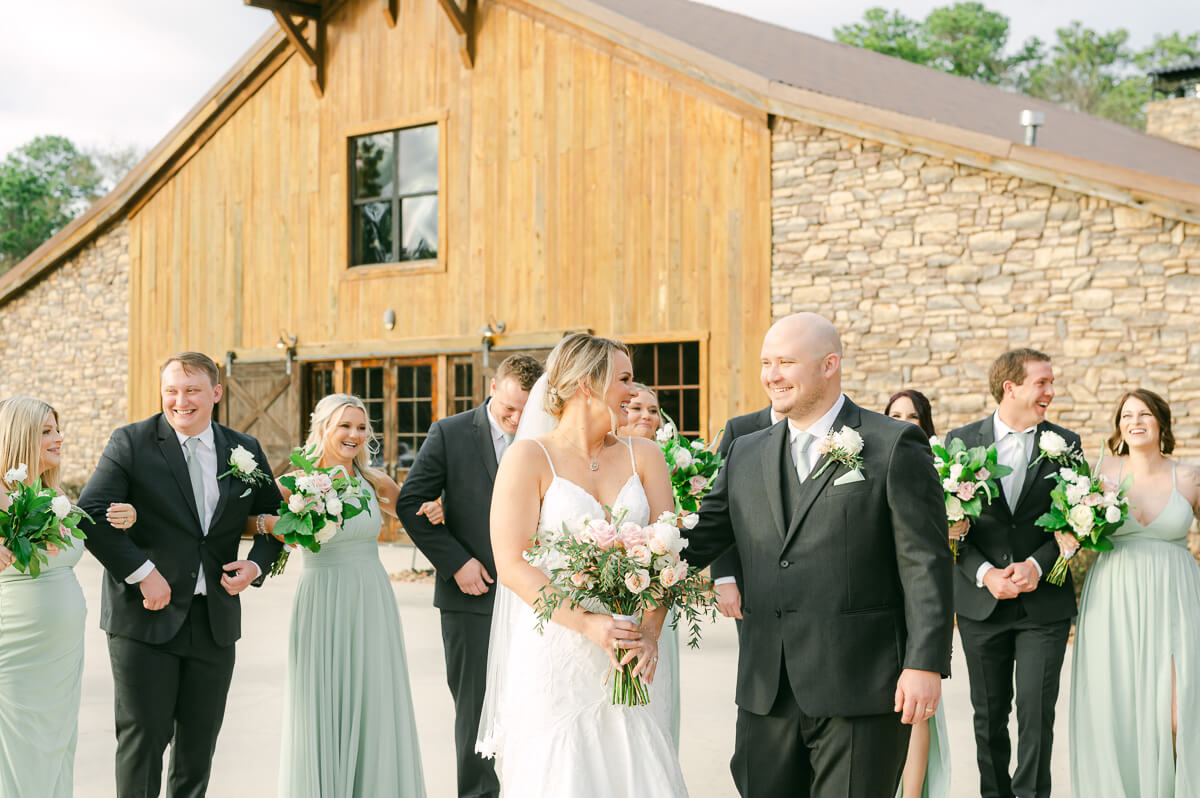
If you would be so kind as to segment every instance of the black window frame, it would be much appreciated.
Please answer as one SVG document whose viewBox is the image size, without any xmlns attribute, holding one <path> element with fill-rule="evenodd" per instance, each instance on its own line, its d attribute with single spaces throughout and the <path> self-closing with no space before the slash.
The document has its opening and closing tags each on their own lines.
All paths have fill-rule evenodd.
<svg viewBox="0 0 1200 798">
<path fill-rule="evenodd" d="M 441 215 L 444 211 L 442 192 L 442 137 L 445 133 L 439 120 L 355 134 L 347 137 L 348 210 L 347 223 L 349 241 L 348 254 L 348 269 L 353 270 L 371 266 L 424 264 L 438 261 L 443 251 Z M 437 155 L 435 183 L 433 190 L 413 192 L 400 192 L 401 142 L 402 132 L 432 127 L 436 136 L 435 151 Z M 393 188 L 390 193 L 361 197 L 357 196 L 357 176 L 356 148 L 359 140 L 376 136 L 388 133 L 392 138 L 392 167 L 391 184 Z M 435 250 L 420 257 L 404 257 L 402 237 L 403 225 L 403 206 L 405 199 L 433 197 L 437 206 L 434 228 Z M 368 260 L 359 252 L 360 239 L 355 212 L 361 207 L 384 201 L 391 203 L 391 251 L 389 259 L 384 261 Z"/>
</svg>

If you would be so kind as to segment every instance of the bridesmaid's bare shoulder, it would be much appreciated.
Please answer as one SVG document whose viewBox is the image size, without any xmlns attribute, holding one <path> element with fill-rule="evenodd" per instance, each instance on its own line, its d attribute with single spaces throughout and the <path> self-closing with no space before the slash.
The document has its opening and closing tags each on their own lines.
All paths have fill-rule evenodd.
<svg viewBox="0 0 1200 798">
<path fill-rule="evenodd" d="M 1195 466 L 1182 463 L 1176 463 L 1176 484 L 1178 489 L 1184 497 L 1193 507 L 1195 511 L 1200 512 L 1200 469 Z"/>
</svg>

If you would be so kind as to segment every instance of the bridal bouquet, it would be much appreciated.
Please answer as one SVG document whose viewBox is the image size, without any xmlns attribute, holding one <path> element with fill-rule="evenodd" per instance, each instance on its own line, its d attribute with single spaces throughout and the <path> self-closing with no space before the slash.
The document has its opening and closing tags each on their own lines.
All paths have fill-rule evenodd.
<svg viewBox="0 0 1200 798">
<path fill-rule="evenodd" d="M 13 567 L 36 578 L 48 560 L 47 549 L 70 547 L 69 538 L 85 539 L 85 533 L 77 528 L 79 521 L 84 518 L 92 520 L 86 512 L 52 489 L 42 487 L 38 478 L 31 485 L 25 483 L 28 473 L 25 464 L 21 464 L 5 473 L 4 481 L 13 487 L 7 492 L 11 502 L 7 509 L 0 510 L 0 544 L 11 551 L 14 558 Z"/>
<path fill-rule="evenodd" d="M 292 493 L 281 505 L 273 533 L 287 544 L 269 571 L 272 576 L 283 573 L 291 549 L 303 547 L 315 553 L 339 532 L 344 521 L 367 509 L 368 501 L 366 492 L 356 480 L 350 476 L 342 466 L 319 468 L 303 449 L 297 448 L 290 456 L 291 463 L 299 470 L 279 478 L 280 484 Z"/>
<path fill-rule="evenodd" d="M 1086 460 L 1079 460 L 1071 467 L 1063 467 L 1046 478 L 1056 482 L 1051 492 L 1051 509 L 1036 520 L 1036 524 L 1051 532 L 1059 532 L 1078 540 L 1080 547 L 1098 551 L 1112 550 L 1111 533 L 1121 526 L 1129 514 L 1128 491 L 1132 484 L 1132 474 L 1117 487 L 1107 478 L 1091 473 Z M 1046 580 L 1055 585 L 1063 585 L 1068 569 L 1069 556 L 1060 555 Z"/>
<path fill-rule="evenodd" d="M 701 439 L 690 442 L 678 434 L 677 427 L 667 414 L 663 413 L 665 421 L 656 433 L 656 439 L 668 464 L 677 513 L 696 512 L 704 496 L 710 491 L 723 459 Z"/>
<path fill-rule="evenodd" d="M 978 518 L 982 511 L 984 504 L 988 504 L 1000 494 L 998 479 L 1011 473 L 1013 469 L 998 463 L 995 445 L 969 448 L 957 437 L 945 445 L 935 436 L 930 438 L 935 467 L 942 484 L 947 518 L 952 524 L 967 518 Z M 956 558 L 958 551 L 958 537 L 950 537 L 950 546 Z"/>
<path fill-rule="evenodd" d="M 698 646 L 700 635 L 699 619 L 705 612 L 714 617 L 715 598 L 708 580 L 679 556 L 688 541 L 680 534 L 681 516 L 668 512 L 646 527 L 623 521 L 624 513 L 612 521 L 593 519 L 570 525 L 565 522 L 560 530 L 540 530 L 525 557 L 532 564 L 548 572 L 550 580 L 534 603 L 540 630 L 559 606 L 601 608 L 619 619 L 637 623 L 642 612 L 665 606 L 686 617 L 690 633 L 689 646 Z M 613 672 L 611 699 L 612 705 L 640 706 L 649 703 L 649 690 L 640 677 L 633 675 L 636 659 Z"/>
</svg>

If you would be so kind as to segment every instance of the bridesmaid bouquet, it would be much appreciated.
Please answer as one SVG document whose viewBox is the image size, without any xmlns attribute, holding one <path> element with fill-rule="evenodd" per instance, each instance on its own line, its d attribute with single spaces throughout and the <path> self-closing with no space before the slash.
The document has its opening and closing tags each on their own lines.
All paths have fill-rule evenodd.
<svg viewBox="0 0 1200 798">
<path fill-rule="evenodd" d="M 1126 477 L 1119 486 L 1114 486 L 1110 480 L 1098 474 L 1092 474 L 1086 461 L 1081 459 L 1071 467 L 1064 467 L 1046 477 L 1057 482 L 1051 493 L 1051 509 L 1036 520 L 1036 524 L 1049 531 L 1071 536 L 1079 542 L 1080 547 L 1098 551 L 1112 550 L 1111 533 L 1120 527 L 1130 513 L 1127 493 L 1132 484 L 1132 475 Z M 1060 586 L 1064 583 L 1070 557 L 1060 555 L 1046 580 Z"/>
<path fill-rule="evenodd" d="M 13 487 L 8 493 L 11 502 L 7 509 L 0 510 L 0 543 L 13 553 L 13 567 L 36 578 L 49 561 L 47 551 L 52 548 L 65 548 L 70 546 L 70 538 L 85 539 L 86 534 L 77 527 L 82 518 L 92 520 L 86 512 L 52 489 L 42 487 L 40 479 L 35 479 L 31 485 L 24 483 L 29 474 L 24 463 L 4 474 L 4 481 Z"/>
<path fill-rule="evenodd" d="M 688 543 L 680 532 L 680 524 L 694 528 L 698 516 L 684 518 L 666 511 L 656 522 L 644 527 L 624 520 L 624 513 L 612 521 L 594 518 L 571 526 L 564 522 L 561 530 L 539 532 L 525 556 L 530 563 L 549 572 L 550 583 L 543 587 L 534 607 L 540 631 L 563 603 L 570 607 L 603 608 L 616 618 L 638 623 L 641 612 L 661 607 L 676 608 L 676 616 L 686 616 L 692 648 L 699 645 L 700 632 L 699 619 L 706 612 L 715 619 L 715 598 L 708 580 L 679 556 Z M 613 672 L 611 699 L 612 705 L 641 706 L 649 703 L 649 690 L 640 677 L 633 675 L 636 659 Z"/>
<path fill-rule="evenodd" d="M 296 448 L 289 458 L 297 470 L 279 478 L 280 484 L 292 493 L 280 506 L 279 518 L 272 532 L 286 544 L 269 572 L 273 576 L 283 573 L 291 548 L 303 547 L 315 553 L 340 531 L 342 523 L 367 509 L 368 503 L 367 495 L 356 479 L 352 478 L 342 466 L 320 469 L 302 448 Z"/>
<path fill-rule="evenodd" d="M 998 463 L 995 445 L 986 447 L 980 446 L 968 448 L 961 439 L 954 439 L 944 446 L 936 435 L 930 438 L 935 467 L 942 484 L 947 520 L 953 524 L 966 518 L 978 518 L 985 504 L 989 504 L 1001 493 L 996 480 L 1011 473 L 1013 469 Z M 958 551 L 958 537 L 950 537 L 950 546 L 956 558 Z"/>
<path fill-rule="evenodd" d="M 696 513 L 703 497 L 710 491 L 723 459 L 701 439 L 690 442 L 678 434 L 677 427 L 667 414 L 662 413 L 665 421 L 656 433 L 656 439 L 663 453 L 669 468 L 675 502 L 676 513 Z"/>
</svg>

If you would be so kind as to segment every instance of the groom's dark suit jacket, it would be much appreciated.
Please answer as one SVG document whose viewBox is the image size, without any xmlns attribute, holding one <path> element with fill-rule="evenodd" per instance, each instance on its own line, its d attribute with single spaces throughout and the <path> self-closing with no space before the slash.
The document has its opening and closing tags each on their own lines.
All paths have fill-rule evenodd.
<svg viewBox="0 0 1200 798">
<path fill-rule="evenodd" d="M 468 595 L 459 589 L 453 575 L 472 557 L 477 558 L 493 579 L 496 574 L 490 536 L 490 506 L 497 465 L 486 402 L 477 408 L 442 419 L 433 424 L 403 485 L 397 503 L 397 513 L 407 532 L 421 551 L 432 562 L 438 573 L 433 603 L 438 609 L 490 615 L 494 602 L 495 587 L 479 596 Z M 444 525 L 435 525 L 417 514 L 421 503 L 443 497 Z"/>
<path fill-rule="evenodd" d="M 771 408 L 769 405 L 759 410 L 729 419 L 726 424 L 717 451 L 723 458 L 727 458 L 729 449 L 736 438 L 772 426 Z M 732 548 L 716 559 L 710 566 L 710 575 L 714 579 L 733 576 L 740 592 L 742 588 L 743 574 L 741 563 L 738 557 L 736 548 Z"/>
<path fill-rule="evenodd" d="M 736 701 L 744 711 L 768 715 L 779 691 L 781 662 L 801 711 L 813 717 L 870 715 L 892 712 L 897 679 L 903 667 L 949 674 L 952 625 L 952 565 L 943 500 L 927 440 L 919 428 L 858 407 L 847 399 L 832 428 L 853 427 L 864 438 L 862 481 L 838 481 L 850 471 L 834 462 L 822 473 L 799 484 L 791 461 L 787 423 L 734 439 L 712 492 L 706 498 L 684 554 L 691 565 L 702 566 L 735 544 L 744 569 L 743 612 Z"/>
<path fill-rule="evenodd" d="M 217 480 L 220 494 L 207 537 L 203 533 L 184 454 L 173 428 L 161 414 L 114 430 L 98 465 L 81 494 L 79 504 L 96 522 L 84 525 L 87 548 L 106 568 L 102 591 L 101 626 L 108 632 L 152 644 L 166 643 L 176 635 L 188 614 L 197 582 L 197 567 L 204 567 L 208 610 L 214 641 L 219 645 L 230 645 L 240 637 L 240 602 L 220 585 L 223 564 L 237 560 L 239 541 L 248 515 L 277 513 L 282 498 L 273 478 L 251 488 L 232 475 Z M 123 582 L 147 560 L 151 560 L 172 588 L 169 606 L 154 612 L 144 609 L 139 585 Z M 213 422 L 218 474 L 226 472 L 232 449 L 241 444 L 270 476 L 266 457 L 255 438 Z M 257 536 L 248 556 L 267 574 L 282 545 L 270 535 Z M 137 511 L 137 522 L 127 530 L 115 530 L 104 518 L 110 502 L 129 502 Z"/>
<path fill-rule="evenodd" d="M 976 574 L 985 560 L 1000 568 L 1033 557 L 1041 567 L 1043 576 L 1048 575 L 1060 553 L 1052 535 L 1035 524 L 1036 519 L 1050 508 L 1053 480 L 1045 479 L 1059 467 L 1046 459 L 1027 470 L 1014 511 L 1010 510 L 1006 496 L 1002 495 L 984 507 L 979 518 L 972 521 L 969 533 L 960 541 L 955 573 L 955 610 L 960 616 L 977 621 L 987 620 L 999 602 L 986 587 L 976 587 Z M 1035 590 L 1008 600 L 1019 602 L 1030 620 L 1044 624 L 1071 618 L 1075 613 L 1074 587 L 1069 571 L 1063 586 L 1056 586 L 1042 579 Z M 959 437 L 968 447 L 992 445 L 995 441 L 993 416 L 954 430 L 947 435 L 947 441 Z M 1038 443 L 1044 431 L 1054 431 L 1079 449 L 1080 436 L 1064 428 L 1044 421 L 1038 425 L 1030 461 L 1036 459 L 1040 450 Z"/>
</svg>

